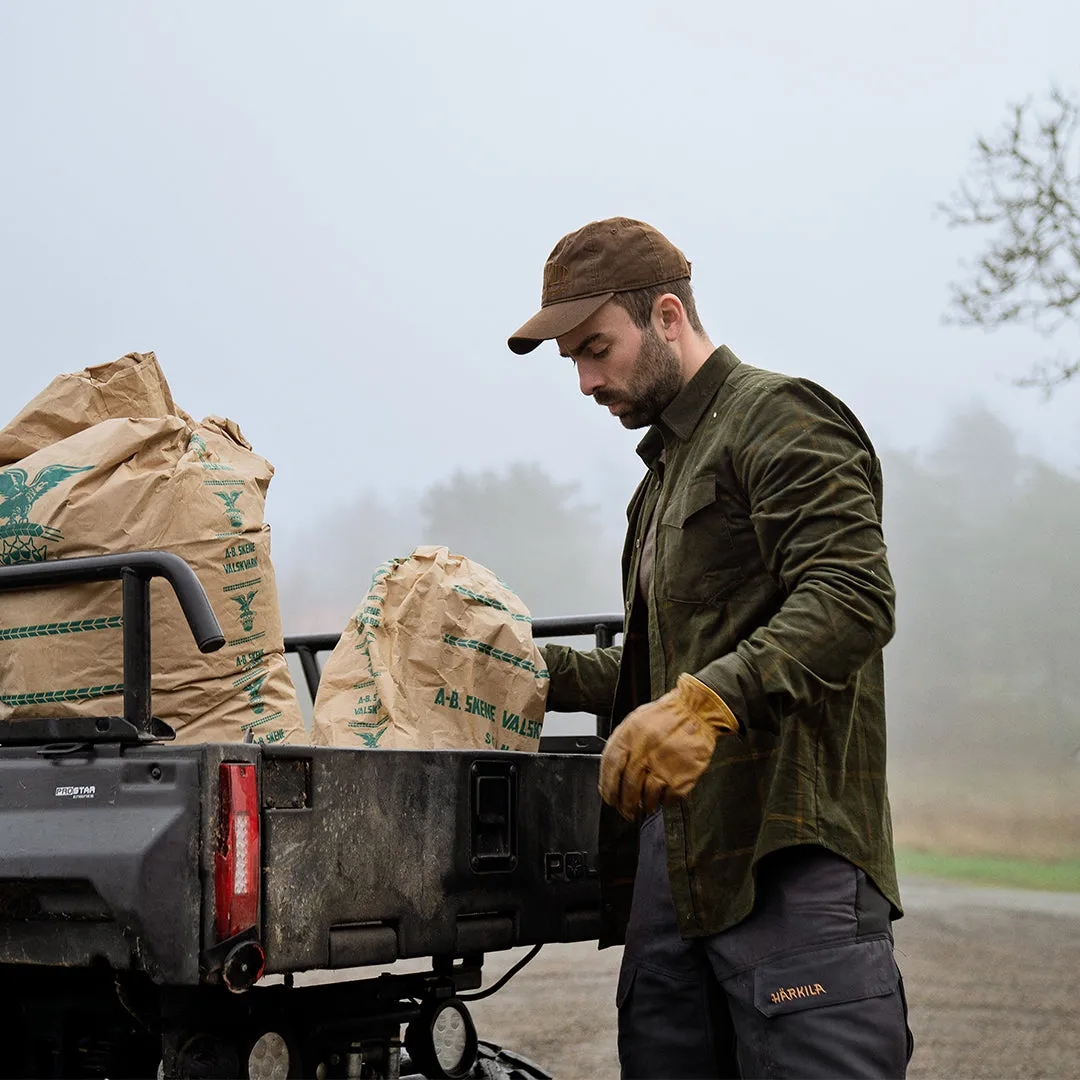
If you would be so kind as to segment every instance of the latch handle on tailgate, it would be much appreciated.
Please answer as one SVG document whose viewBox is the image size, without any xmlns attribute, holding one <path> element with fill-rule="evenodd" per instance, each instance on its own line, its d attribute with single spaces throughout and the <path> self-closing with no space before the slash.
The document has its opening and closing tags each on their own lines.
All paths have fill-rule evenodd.
<svg viewBox="0 0 1080 1080">
<path fill-rule="evenodd" d="M 475 873 L 513 872 L 517 865 L 517 831 L 518 771 L 516 765 L 504 759 L 483 759 L 473 762 L 470 771 L 470 827 L 471 867 Z"/>
</svg>

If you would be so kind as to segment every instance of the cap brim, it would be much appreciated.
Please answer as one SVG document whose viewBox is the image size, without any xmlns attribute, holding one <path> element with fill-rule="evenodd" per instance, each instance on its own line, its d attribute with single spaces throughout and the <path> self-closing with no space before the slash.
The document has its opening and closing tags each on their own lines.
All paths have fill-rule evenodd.
<svg viewBox="0 0 1080 1080">
<path fill-rule="evenodd" d="M 508 346 L 515 354 L 525 354 L 532 351 L 544 341 L 553 339 L 568 333 L 587 319 L 615 295 L 613 291 L 603 294 L 559 302 L 544 307 L 508 339 Z"/>
</svg>

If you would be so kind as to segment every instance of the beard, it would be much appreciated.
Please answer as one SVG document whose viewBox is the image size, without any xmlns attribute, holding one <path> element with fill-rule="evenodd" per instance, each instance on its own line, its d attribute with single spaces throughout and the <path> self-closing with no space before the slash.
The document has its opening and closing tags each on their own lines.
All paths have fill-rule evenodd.
<svg viewBox="0 0 1080 1080">
<path fill-rule="evenodd" d="M 617 417 L 626 429 L 637 429 L 654 424 L 682 388 L 683 380 L 679 359 L 670 345 L 661 339 L 650 324 L 643 332 L 641 345 L 626 386 L 620 391 L 599 392 L 593 396 L 598 404 L 606 406 L 622 404 L 630 407 Z"/>
</svg>

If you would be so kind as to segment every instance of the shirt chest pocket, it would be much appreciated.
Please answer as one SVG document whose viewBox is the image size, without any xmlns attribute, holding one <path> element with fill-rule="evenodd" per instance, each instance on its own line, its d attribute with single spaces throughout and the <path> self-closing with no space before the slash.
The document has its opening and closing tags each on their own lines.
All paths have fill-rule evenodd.
<svg viewBox="0 0 1080 1080">
<path fill-rule="evenodd" d="M 746 579 L 746 568 L 732 540 L 732 531 L 715 475 L 705 475 L 694 478 L 677 492 L 663 510 L 657 531 L 656 572 L 657 593 L 666 600 L 678 603 L 717 603 L 731 594 Z"/>
</svg>

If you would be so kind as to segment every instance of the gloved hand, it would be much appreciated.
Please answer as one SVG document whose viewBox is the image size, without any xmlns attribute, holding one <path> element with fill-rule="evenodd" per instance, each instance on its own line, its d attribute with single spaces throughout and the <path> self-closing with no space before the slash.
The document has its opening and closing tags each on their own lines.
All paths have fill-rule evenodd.
<svg viewBox="0 0 1080 1080">
<path fill-rule="evenodd" d="M 601 758 L 599 788 L 601 797 L 630 821 L 642 810 L 649 814 L 662 803 L 687 796 L 710 762 L 719 733 L 739 733 L 739 722 L 726 704 L 714 691 L 692 675 L 684 673 L 679 676 L 676 688 L 657 699 L 634 710 L 617 726 L 608 740 Z"/>
</svg>

